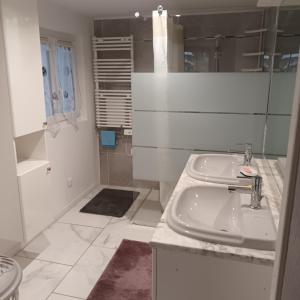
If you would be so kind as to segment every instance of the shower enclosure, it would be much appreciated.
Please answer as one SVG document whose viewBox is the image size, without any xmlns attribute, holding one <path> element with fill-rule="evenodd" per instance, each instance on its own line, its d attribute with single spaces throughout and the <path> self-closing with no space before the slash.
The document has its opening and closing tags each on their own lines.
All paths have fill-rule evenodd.
<svg viewBox="0 0 300 300">
<path fill-rule="evenodd" d="M 270 71 L 280 56 L 280 61 L 287 61 L 283 53 L 279 54 L 275 50 L 276 37 L 280 31 L 277 26 L 278 16 L 278 8 L 269 8 L 250 11 L 191 16 L 169 16 L 167 10 L 160 13 L 153 11 L 154 73 L 133 73 L 133 178 L 147 180 L 156 180 L 160 181 L 161 201 L 164 207 L 191 153 L 216 152 L 243 152 L 243 143 L 252 143 L 255 156 L 263 156 L 266 145 L 266 139 L 269 102 L 269 90 L 271 79 Z M 280 155 L 285 155 L 286 147 L 285 139 L 279 138 L 277 147 L 283 149 Z M 289 68 L 293 68 L 293 56 L 289 56 Z"/>
</svg>

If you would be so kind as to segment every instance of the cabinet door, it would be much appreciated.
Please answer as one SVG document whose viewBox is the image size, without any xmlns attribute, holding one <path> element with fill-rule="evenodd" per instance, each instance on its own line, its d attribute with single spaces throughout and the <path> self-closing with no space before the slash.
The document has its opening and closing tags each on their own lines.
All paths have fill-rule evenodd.
<svg viewBox="0 0 300 300">
<path fill-rule="evenodd" d="M 41 130 L 43 129 L 43 124 L 46 120 L 43 86 L 39 26 L 37 4 L 36 0 L 25 1 L 13 0 L 1 0 L 1 4 L 4 39 L 6 52 L 8 75 L 12 110 L 14 127 L 14 136 L 17 137 Z"/>
<path fill-rule="evenodd" d="M 1 142 L 0 147 L 0 254 L 8 255 L 12 255 L 19 243 L 23 241 L 23 234 L 21 214 L 20 203 L 18 189 L 18 184 L 16 170 L 16 164 L 15 151 L 13 143 L 13 133 L 11 116 L 10 112 L 9 93 L 7 86 L 7 79 L 4 48 L 3 43 L 2 28 L 0 23 L 0 138 Z"/>
<path fill-rule="evenodd" d="M 25 237 L 26 242 L 30 241 L 33 238 L 48 226 L 49 226 L 54 219 L 52 205 L 50 196 L 49 169 L 49 164 L 44 164 L 44 165 L 28 172 L 23 175 L 18 177 L 19 181 L 19 185 L 20 195 L 23 211 L 23 218 Z"/>
</svg>

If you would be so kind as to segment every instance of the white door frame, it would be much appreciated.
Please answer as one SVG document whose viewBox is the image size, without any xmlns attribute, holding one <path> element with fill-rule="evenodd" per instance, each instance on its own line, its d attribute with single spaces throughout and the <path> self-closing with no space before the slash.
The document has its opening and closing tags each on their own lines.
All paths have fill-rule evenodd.
<svg viewBox="0 0 300 300">
<path fill-rule="evenodd" d="M 290 128 L 287 161 L 287 170 L 284 187 L 281 209 L 276 252 L 276 258 L 274 267 L 273 280 L 271 292 L 271 300 L 288 300 L 288 298 L 282 298 L 283 289 L 295 288 L 295 282 L 291 281 L 287 282 L 286 280 L 289 273 L 289 266 L 287 263 L 289 255 L 294 255 L 292 248 L 297 249 L 300 245 L 296 240 L 291 238 L 290 234 L 292 231 L 292 220 L 296 217 L 293 213 L 294 208 L 297 198 L 300 202 L 300 190 L 299 186 L 300 178 L 300 56 L 299 56 L 295 90 L 293 107 Z M 298 268 L 296 275 L 294 272 L 294 277 L 298 279 L 298 283 L 300 277 L 300 268 Z M 298 287 L 300 293 L 300 285 L 298 284 L 299 288 Z M 300 217 L 300 211 L 297 217 Z"/>
</svg>

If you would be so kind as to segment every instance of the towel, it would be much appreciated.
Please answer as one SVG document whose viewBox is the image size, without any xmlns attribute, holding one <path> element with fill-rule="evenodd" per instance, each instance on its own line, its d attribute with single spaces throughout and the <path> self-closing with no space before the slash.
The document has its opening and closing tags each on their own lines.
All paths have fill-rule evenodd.
<svg viewBox="0 0 300 300">
<path fill-rule="evenodd" d="M 109 131 L 103 130 L 100 132 L 101 144 L 103 147 L 115 149 L 116 147 L 116 132 L 114 131 Z"/>
</svg>

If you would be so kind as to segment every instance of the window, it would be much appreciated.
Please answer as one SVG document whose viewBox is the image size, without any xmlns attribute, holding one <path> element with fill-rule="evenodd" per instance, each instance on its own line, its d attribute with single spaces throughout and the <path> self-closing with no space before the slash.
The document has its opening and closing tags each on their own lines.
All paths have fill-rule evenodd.
<svg viewBox="0 0 300 300">
<path fill-rule="evenodd" d="M 70 115 L 75 116 L 79 116 L 79 110 L 77 98 L 78 96 L 76 85 L 74 50 L 72 43 L 67 41 L 63 41 L 50 37 L 42 37 L 41 42 L 42 68 L 44 87 L 44 95 L 45 99 L 46 115 L 48 119 L 54 117 L 60 121 L 63 120 L 68 119 Z"/>
<path fill-rule="evenodd" d="M 53 115 L 54 113 L 52 102 L 52 88 L 50 64 L 50 50 L 49 45 L 45 44 L 42 44 L 42 69 L 44 88 L 44 94 L 45 100 L 46 114 L 47 118 Z"/>
</svg>

